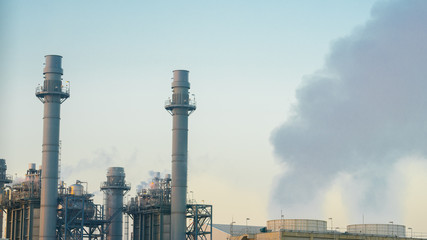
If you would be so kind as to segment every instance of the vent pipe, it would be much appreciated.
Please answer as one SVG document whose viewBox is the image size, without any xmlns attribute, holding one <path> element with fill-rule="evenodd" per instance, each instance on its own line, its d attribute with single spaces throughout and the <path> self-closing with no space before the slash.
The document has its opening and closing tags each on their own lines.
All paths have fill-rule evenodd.
<svg viewBox="0 0 427 240">
<path fill-rule="evenodd" d="M 124 168 L 120 167 L 110 167 L 107 171 L 107 181 L 102 183 L 101 190 L 104 191 L 105 207 L 105 219 L 110 221 L 107 230 L 107 240 L 122 240 L 123 212 L 123 198 L 124 194 L 130 190 L 130 186 L 125 182 L 125 175 Z"/>
<path fill-rule="evenodd" d="M 189 97 L 190 84 L 188 80 L 188 71 L 184 70 L 173 70 L 172 95 L 172 99 L 169 99 L 166 103 L 165 109 L 169 111 L 173 117 L 172 138 L 172 159 L 171 206 L 171 232 L 172 240 L 186 240 L 186 203 L 187 181 L 187 162 L 188 140 L 188 117 L 196 108 L 195 101 Z"/>
<path fill-rule="evenodd" d="M 56 228 L 58 188 L 58 165 L 59 143 L 60 121 L 60 104 L 69 97 L 69 88 L 63 85 L 62 79 L 63 71 L 61 64 L 62 57 L 57 55 L 48 55 L 44 57 L 46 61 L 44 71 L 44 85 L 36 88 L 36 95 L 44 105 L 43 126 L 42 162 L 41 193 L 40 216 L 40 231 L 39 238 L 45 240 L 56 240 Z"/>
</svg>

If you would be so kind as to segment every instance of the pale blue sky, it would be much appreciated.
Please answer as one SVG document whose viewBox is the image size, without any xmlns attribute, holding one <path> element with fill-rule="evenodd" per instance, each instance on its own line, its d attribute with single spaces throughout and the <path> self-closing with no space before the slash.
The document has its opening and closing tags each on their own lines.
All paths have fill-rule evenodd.
<svg viewBox="0 0 427 240">
<path fill-rule="evenodd" d="M 171 95 L 170 80 L 174 69 L 190 70 L 191 91 L 196 94 L 198 109 L 190 116 L 189 149 L 189 187 L 197 201 L 214 204 L 215 223 L 229 223 L 233 217 L 237 224 L 244 224 L 247 217 L 251 218 L 250 224 L 263 225 L 267 219 L 280 217 L 280 212 L 269 216 L 268 208 L 273 182 L 282 168 L 275 160 L 270 140 L 271 132 L 287 119 L 295 97 L 295 91 L 304 77 L 322 68 L 332 42 L 348 35 L 369 20 L 371 8 L 376 1 L 319 1 L 146 1 L 0 1 L 1 24 L 0 141 L 0 157 L 7 160 L 9 173 L 23 176 L 29 162 L 41 163 L 42 115 L 43 106 L 34 95 L 34 88 L 42 81 L 43 55 L 54 54 L 63 55 L 64 80 L 71 81 L 71 98 L 62 105 L 61 138 L 63 143 L 62 160 L 64 178 L 70 185 L 77 179 L 89 182 L 89 191 L 98 191 L 99 183 L 105 179 L 105 172 L 108 166 L 123 166 L 133 187 L 132 195 L 139 182 L 149 179 L 149 171 L 169 172 L 171 145 L 171 117 L 163 108 L 164 101 Z M 325 211 L 310 218 L 327 219 L 334 213 Z M 337 222 L 333 225 L 344 227 L 355 222 Z"/>
</svg>

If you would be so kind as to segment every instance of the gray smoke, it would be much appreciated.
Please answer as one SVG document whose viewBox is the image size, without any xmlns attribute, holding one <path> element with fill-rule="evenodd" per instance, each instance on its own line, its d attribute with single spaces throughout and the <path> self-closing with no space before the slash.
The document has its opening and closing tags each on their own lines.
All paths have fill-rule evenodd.
<svg viewBox="0 0 427 240">
<path fill-rule="evenodd" d="M 420 0 L 383 1 L 376 4 L 371 12 L 371 18 L 365 25 L 358 28 L 349 35 L 333 43 L 323 68 L 303 80 L 303 85 L 296 92 L 297 101 L 293 108 L 292 116 L 281 126 L 274 131 L 271 138 L 276 153 L 280 161 L 284 163 L 285 169 L 279 177 L 272 198 L 272 209 L 277 210 L 278 206 L 288 208 L 307 204 L 318 198 L 342 173 L 351 173 L 352 183 L 347 186 L 346 193 L 357 192 L 357 201 L 353 199 L 355 206 L 366 211 L 385 211 L 383 203 L 388 196 L 390 173 L 394 165 L 398 160 L 411 155 L 427 156 L 427 1 Z M 363 185 L 361 190 L 358 184 Z"/>
</svg>

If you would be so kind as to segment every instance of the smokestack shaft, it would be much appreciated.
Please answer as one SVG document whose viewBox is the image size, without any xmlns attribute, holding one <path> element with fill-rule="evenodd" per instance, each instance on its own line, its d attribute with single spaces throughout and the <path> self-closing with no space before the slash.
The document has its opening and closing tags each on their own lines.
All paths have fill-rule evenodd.
<svg viewBox="0 0 427 240">
<path fill-rule="evenodd" d="M 61 77 L 63 72 L 61 66 L 61 56 L 53 55 L 46 55 L 46 65 L 44 69 L 45 78 L 43 87 L 35 94 L 44 102 L 43 131 L 42 160 L 41 196 L 40 213 L 40 239 L 48 240 L 52 240 L 56 239 L 57 200 L 58 196 L 57 188 L 58 186 L 58 166 L 59 144 L 60 118 L 60 108 L 61 100 L 69 95 L 62 93 L 62 84 Z"/>
<path fill-rule="evenodd" d="M 171 209 L 172 239 L 185 239 L 186 221 L 186 204 L 187 182 L 187 160 L 188 124 L 188 113 L 186 109 L 174 109 L 173 124 L 173 128 L 172 130 L 173 134 L 172 157 L 172 179 L 171 192 L 172 196 Z M 178 238 L 178 233 L 180 234 L 184 233 L 184 238 Z"/>
<path fill-rule="evenodd" d="M 42 167 L 43 165 L 41 183 L 42 181 L 41 192 L 41 220 L 40 239 L 56 239 L 55 228 L 56 228 L 57 206 L 57 202 L 58 164 L 59 142 L 60 107 L 58 96 L 46 96 L 46 101 L 48 98 L 50 102 L 45 102 L 44 107 L 43 130 Z"/>
<path fill-rule="evenodd" d="M 122 212 L 123 210 L 123 191 L 117 191 L 113 190 L 109 193 L 109 197 L 107 198 L 106 207 L 106 213 L 107 219 L 109 219 L 117 212 Z M 107 236 L 107 240 L 122 240 L 123 213 L 118 213 L 112 220 L 111 218 L 111 223 L 108 230 Z"/>
<path fill-rule="evenodd" d="M 171 193 L 172 197 L 171 202 L 171 230 L 172 240 L 186 240 L 186 204 L 187 182 L 187 162 L 188 140 L 188 119 L 189 113 L 195 110 L 195 106 L 190 104 L 189 99 L 189 91 L 190 85 L 188 79 L 188 71 L 182 70 L 175 70 L 172 85 L 173 93 L 171 103 L 165 107 L 173 114 L 172 143 L 172 174 Z"/>
</svg>

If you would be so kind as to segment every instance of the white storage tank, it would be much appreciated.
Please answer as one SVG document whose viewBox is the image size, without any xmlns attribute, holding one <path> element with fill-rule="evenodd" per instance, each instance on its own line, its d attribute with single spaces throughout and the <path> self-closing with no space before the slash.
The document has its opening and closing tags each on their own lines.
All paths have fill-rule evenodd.
<svg viewBox="0 0 427 240">
<path fill-rule="evenodd" d="M 274 220 L 271 220 L 267 221 L 267 230 L 274 231 L 272 232 L 279 231 L 282 229 L 285 230 L 299 231 L 320 232 L 327 232 L 327 222 L 322 220 L 304 219 L 278 219 Z"/>
<path fill-rule="evenodd" d="M 393 224 L 354 224 L 352 225 L 348 225 L 347 227 L 347 231 L 348 233 L 357 234 L 364 234 L 375 235 L 390 236 L 405 237 L 406 235 L 405 228 L 407 228 L 403 225 Z"/>
<path fill-rule="evenodd" d="M 84 187 L 80 184 L 76 184 L 78 183 L 71 185 L 69 188 L 69 194 L 77 196 L 82 196 L 84 193 Z"/>
</svg>

